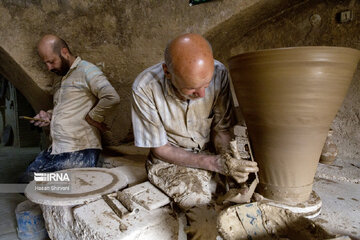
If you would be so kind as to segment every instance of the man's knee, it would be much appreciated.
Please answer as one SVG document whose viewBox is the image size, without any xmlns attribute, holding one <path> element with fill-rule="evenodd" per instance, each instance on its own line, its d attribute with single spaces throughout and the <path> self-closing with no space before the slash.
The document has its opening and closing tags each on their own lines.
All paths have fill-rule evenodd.
<svg viewBox="0 0 360 240">
<path fill-rule="evenodd" d="M 210 177 L 201 176 L 201 174 L 197 175 L 191 174 L 188 175 L 184 174 L 179 175 L 174 175 L 171 180 L 167 179 L 169 181 L 159 181 L 159 179 L 150 176 L 149 179 L 153 184 L 163 190 L 168 196 L 172 198 L 174 202 L 178 204 L 180 208 L 186 210 L 195 206 L 205 205 L 211 202 L 212 196 L 210 182 Z"/>
<path fill-rule="evenodd" d="M 87 149 L 83 150 L 60 154 L 54 159 L 54 167 L 58 170 L 77 168 L 96 167 L 100 151 L 99 149 Z"/>
<path fill-rule="evenodd" d="M 186 210 L 195 206 L 208 204 L 211 200 L 212 196 L 211 191 L 211 181 L 212 175 L 209 171 L 179 166 L 163 162 L 147 165 L 148 169 L 148 178 L 150 182 L 159 188 L 177 203 L 181 208 Z"/>
<path fill-rule="evenodd" d="M 26 174 L 32 173 L 33 175 L 33 172 L 41 172 L 42 169 L 51 158 L 50 157 L 50 152 L 52 151 L 46 150 L 42 150 L 37 156 L 28 166 L 25 171 Z"/>
<path fill-rule="evenodd" d="M 174 202 L 176 202 L 182 210 L 187 210 L 196 206 L 201 206 L 209 204 L 211 201 L 211 192 L 209 191 L 203 191 L 202 193 L 192 192 L 187 192 L 183 194 L 180 196 L 174 198 Z"/>
</svg>

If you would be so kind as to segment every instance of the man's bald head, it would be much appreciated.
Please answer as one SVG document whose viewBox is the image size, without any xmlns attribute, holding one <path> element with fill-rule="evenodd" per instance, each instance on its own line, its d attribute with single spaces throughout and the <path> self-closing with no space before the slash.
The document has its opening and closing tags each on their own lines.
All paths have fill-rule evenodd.
<svg viewBox="0 0 360 240">
<path fill-rule="evenodd" d="M 48 35 L 43 36 L 40 40 L 38 44 L 38 53 L 39 55 L 47 66 L 48 70 L 53 72 L 61 76 L 63 76 L 67 73 L 75 59 L 72 55 L 68 46 L 66 42 L 62 39 L 55 35 L 48 34 Z"/>
<path fill-rule="evenodd" d="M 61 55 L 61 49 L 64 48 L 71 54 L 71 52 L 69 48 L 67 43 L 61 38 L 55 35 L 49 34 L 44 36 L 40 39 L 40 40 L 38 44 L 38 50 L 40 57 L 44 51 L 47 51 L 51 50 L 56 54 Z"/>
<path fill-rule="evenodd" d="M 165 50 L 165 66 L 164 71 L 167 70 L 172 81 L 172 82 L 177 89 L 181 93 L 185 95 L 195 95 L 190 98 L 204 97 L 205 89 L 210 83 L 214 69 L 214 61 L 211 47 L 207 40 L 200 35 L 190 33 L 179 36 L 171 41 L 167 46 Z M 187 90 L 196 90 L 194 91 L 185 91 Z"/>
</svg>

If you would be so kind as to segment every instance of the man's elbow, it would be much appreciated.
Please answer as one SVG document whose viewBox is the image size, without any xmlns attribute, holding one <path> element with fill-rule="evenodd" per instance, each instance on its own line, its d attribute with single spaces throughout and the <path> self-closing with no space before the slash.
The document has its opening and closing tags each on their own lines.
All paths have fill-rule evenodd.
<svg viewBox="0 0 360 240">
<path fill-rule="evenodd" d="M 112 98 L 113 102 L 112 100 L 114 106 L 121 104 L 120 103 L 120 98 L 118 94 L 116 92 L 113 96 L 113 100 Z"/>
<path fill-rule="evenodd" d="M 167 155 L 166 154 L 168 148 L 168 144 L 165 145 L 160 147 L 152 148 L 150 148 L 151 153 L 157 158 L 162 159 L 164 158 L 162 157 Z"/>
<path fill-rule="evenodd" d="M 158 147 L 156 148 L 150 148 L 150 152 L 157 158 L 160 158 L 161 160 L 161 154 L 162 156 L 161 152 L 162 154 L 162 149 L 159 149 L 162 147 Z"/>
<path fill-rule="evenodd" d="M 120 103 L 120 98 L 119 96 L 116 92 L 112 94 L 108 94 L 108 95 L 103 97 L 103 99 L 106 99 L 108 107 L 112 107 L 110 108 L 117 107 Z"/>
</svg>

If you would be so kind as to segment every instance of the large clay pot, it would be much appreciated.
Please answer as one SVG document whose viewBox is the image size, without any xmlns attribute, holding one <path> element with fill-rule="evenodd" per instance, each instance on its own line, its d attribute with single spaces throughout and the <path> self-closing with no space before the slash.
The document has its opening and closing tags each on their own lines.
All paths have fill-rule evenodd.
<svg viewBox="0 0 360 240">
<path fill-rule="evenodd" d="M 238 100 L 247 125 L 255 160 L 258 162 L 260 183 L 258 187 L 259 193 L 270 199 L 287 203 L 298 203 L 308 201 L 312 189 L 313 181 L 319 159 L 330 125 L 343 101 L 360 57 L 360 51 L 354 49 L 338 47 L 297 47 L 293 48 L 273 49 L 241 54 L 229 59 L 229 67 Z"/>
</svg>

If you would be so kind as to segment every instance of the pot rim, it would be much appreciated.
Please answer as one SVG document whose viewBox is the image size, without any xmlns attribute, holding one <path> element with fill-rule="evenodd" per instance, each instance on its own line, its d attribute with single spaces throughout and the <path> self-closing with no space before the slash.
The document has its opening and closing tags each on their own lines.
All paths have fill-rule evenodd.
<svg viewBox="0 0 360 240">
<path fill-rule="evenodd" d="M 358 49 L 348 47 L 336 46 L 297 46 L 293 47 L 273 48 L 265 49 L 261 49 L 253 51 L 246 52 L 238 54 L 227 59 L 228 64 L 229 63 L 235 59 L 242 58 L 250 57 L 252 55 L 255 57 L 264 54 L 275 53 L 294 52 L 307 50 L 308 51 L 319 50 L 323 51 L 324 50 L 333 51 L 337 51 L 342 50 L 343 53 L 343 51 L 347 51 L 351 54 L 355 54 L 359 56 L 357 57 L 360 57 L 360 50 Z"/>
</svg>

